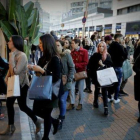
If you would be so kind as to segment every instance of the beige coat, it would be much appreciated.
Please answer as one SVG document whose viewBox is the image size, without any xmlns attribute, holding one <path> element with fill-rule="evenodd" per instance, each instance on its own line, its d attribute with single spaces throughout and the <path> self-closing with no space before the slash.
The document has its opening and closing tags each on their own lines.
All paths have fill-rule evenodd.
<svg viewBox="0 0 140 140">
<path fill-rule="evenodd" d="M 28 62 L 27 59 L 26 54 L 20 51 L 16 50 L 16 51 L 10 53 L 9 56 L 9 70 L 5 79 L 6 83 L 8 81 L 8 77 L 15 75 L 19 75 L 20 83 L 21 87 L 23 87 L 25 85 L 29 85 L 29 82 L 27 74 L 28 69 L 27 66 Z"/>
</svg>

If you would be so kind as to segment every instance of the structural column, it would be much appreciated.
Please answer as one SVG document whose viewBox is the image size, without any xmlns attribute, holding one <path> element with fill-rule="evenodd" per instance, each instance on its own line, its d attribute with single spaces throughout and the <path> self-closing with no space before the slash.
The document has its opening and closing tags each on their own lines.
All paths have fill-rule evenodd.
<svg viewBox="0 0 140 140">
<path fill-rule="evenodd" d="M 124 23 L 122 23 L 121 28 L 121 33 L 124 37 L 125 36 L 126 30 L 126 22 Z"/>
</svg>

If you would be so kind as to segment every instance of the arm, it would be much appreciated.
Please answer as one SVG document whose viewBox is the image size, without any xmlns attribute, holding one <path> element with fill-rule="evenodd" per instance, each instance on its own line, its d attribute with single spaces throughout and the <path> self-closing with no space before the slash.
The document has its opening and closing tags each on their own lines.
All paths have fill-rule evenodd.
<svg viewBox="0 0 140 140">
<path fill-rule="evenodd" d="M 27 58 L 25 54 L 23 54 L 20 56 L 19 57 L 17 61 L 17 62 L 16 64 L 14 59 L 15 57 L 14 53 L 10 53 L 10 55 L 9 59 L 10 57 L 9 62 L 9 67 L 12 72 L 17 75 L 19 75 L 23 69 L 27 64 Z"/>
<path fill-rule="evenodd" d="M 124 59 L 125 61 L 127 59 L 127 55 L 128 55 L 127 49 L 120 45 L 119 46 L 120 54 Z"/>
<path fill-rule="evenodd" d="M 67 57 L 68 61 L 67 61 L 69 73 L 68 74 L 68 81 L 71 81 L 72 80 L 74 76 L 74 72 L 75 66 L 73 62 L 72 58 L 70 54 L 67 54 Z"/>
<path fill-rule="evenodd" d="M 86 67 L 88 63 L 88 53 L 89 52 L 85 51 L 83 57 L 84 58 L 83 61 L 84 62 L 76 63 L 75 64 L 76 69 L 86 68 Z"/>
</svg>

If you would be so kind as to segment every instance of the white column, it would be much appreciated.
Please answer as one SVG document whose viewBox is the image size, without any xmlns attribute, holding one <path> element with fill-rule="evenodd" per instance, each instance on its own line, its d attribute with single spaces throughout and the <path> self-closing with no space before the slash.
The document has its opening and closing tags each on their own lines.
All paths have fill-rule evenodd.
<svg viewBox="0 0 140 140">
<path fill-rule="evenodd" d="M 116 34 L 116 23 L 113 23 L 112 26 L 112 33 L 115 34 Z"/>
<path fill-rule="evenodd" d="M 105 25 L 102 25 L 102 35 L 103 37 L 105 33 L 104 30 Z"/>
<path fill-rule="evenodd" d="M 124 37 L 125 36 L 126 30 L 126 22 L 124 23 L 122 23 L 121 28 L 121 33 Z"/>
</svg>

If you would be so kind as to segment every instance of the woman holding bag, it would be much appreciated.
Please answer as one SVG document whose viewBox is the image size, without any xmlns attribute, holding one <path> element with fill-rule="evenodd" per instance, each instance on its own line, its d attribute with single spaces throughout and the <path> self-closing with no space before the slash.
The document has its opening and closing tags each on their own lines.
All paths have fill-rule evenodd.
<svg viewBox="0 0 140 140">
<path fill-rule="evenodd" d="M 44 34 L 46 35 L 41 36 L 39 42 L 39 46 L 41 51 L 43 52 L 43 56 L 39 59 L 38 64 L 39 65 L 29 65 L 28 68 L 34 70 L 35 72 L 39 72 L 40 74 L 44 76 L 47 75 L 52 75 L 53 83 L 56 83 L 60 78 L 61 80 L 62 63 L 61 65 L 59 54 L 58 55 L 56 44 L 54 38 L 49 34 Z M 49 140 L 49 135 L 51 127 L 51 124 L 53 124 L 54 129 L 53 134 L 56 134 L 59 126 L 60 120 L 51 118 L 51 114 L 53 109 L 54 108 L 58 107 L 58 98 L 55 98 L 51 100 L 45 100 L 35 101 L 34 104 L 34 110 L 37 106 L 38 107 L 37 110 L 39 110 L 40 114 L 40 118 L 41 116 L 44 120 L 44 135 L 42 140 Z M 63 86 L 61 81 L 60 91 L 58 92 L 63 94 Z M 44 67 L 47 63 L 48 64 L 46 69 L 44 69 Z"/>
<path fill-rule="evenodd" d="M 21 36 L 20 36 L 15 35 L 11 37 L 9 43 L 8 41 L 8 46 L 11 51 L 11 52 L 9 55 L 9 70 L 7 75 L 5 79 L 6 84 L 8 81 L 8 77 L 14 76 L 15 75 L 19 75 L 20 87 L 20 94 L 22 94 L 18 97 L 13 97 L 7 98 L 7 102 L 8 120 L 8 125 L 5 131 L 1 132 L 0 131 L 0 135 L 5 135 L 12 134 L 14 133 L 16 129 L 14 125 L 14 103 L 16 99 L 17 99 L 20 110 L 24 112 L 32 119 L 36 126 L 36 133 L 38 133 L 41 129 L 41 120 L 37 119 L 37 118 L 31 109 L 27 107 L 26 101 L 27 93 L 28 88 L 29 84 L 27 73 L 27 58 L 25 54 L 23 51 L 24 42 Z"/>
<path fill-rule="evenodd" d="M 88 67 L 89 69 L 89 74 L 92 80 L 92 83 L 95 85 L 94 100 L 93 106 L 96 108 L 98 108 L 98 96 L 100 89 L 99 83 L 98 83 L 97 79 L 97 75 L 96 73 L 99 68 L 104 68 L 102 69 L 109 67 L 111 67 L 113 64 L 110 56 L 107 52 L 107 47 L 105 42 L 102 41 L 98 44 L 97 49 L 97 53 L 94 53 L 91 57 L 89 61 Z M 108 103 L 107 90 L 109 90 L 105 87 L 106 88 L 102 88 L 103 101 L 104 105 L 104 115 L 108 115 Z"/>
</svg>

